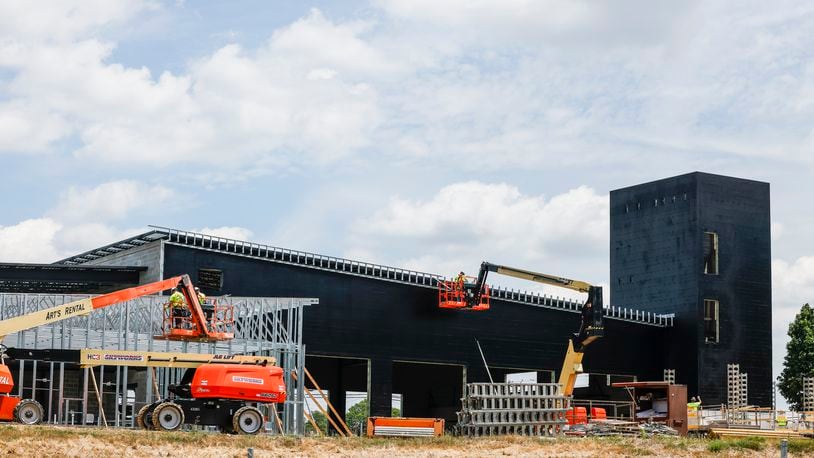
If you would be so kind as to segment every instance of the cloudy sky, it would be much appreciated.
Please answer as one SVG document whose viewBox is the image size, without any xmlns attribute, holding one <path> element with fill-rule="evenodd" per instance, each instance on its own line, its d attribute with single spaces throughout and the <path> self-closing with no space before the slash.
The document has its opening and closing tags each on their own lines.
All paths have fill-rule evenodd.
<svg viewBox="0 0 814 458">
<path fill-rule="evenodd" d="M 608 193 L 611 189 L 696 170 L 767 181 L 772 185 L 775 375 L 784 351 L 786 325 L 803 302 L 814 300 L 814 243 L 811 239 L 814 157 L 814 4 L 804 1 L 686 2 L 546 0 L 444 0 L 173 2 L 86 0 L 0 3 L 0 193 L 5 196 L 0 223 L 0 261 L 48 262 L 139 232 L 149 224 L 200 230 L 282 246 L 447 274 L 476 268 L 482 258 L 606 284 L 608 276 Z"/>
</svg>

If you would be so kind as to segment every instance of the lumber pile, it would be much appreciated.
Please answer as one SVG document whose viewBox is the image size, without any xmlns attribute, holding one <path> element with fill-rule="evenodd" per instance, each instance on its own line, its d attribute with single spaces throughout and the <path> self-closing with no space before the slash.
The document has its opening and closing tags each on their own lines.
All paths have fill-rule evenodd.
<svg viewBox="0 0 814 458">
<path fill-rule="evenodd" d="M 770 430 L 731 428 L 710 428 L 710 435 L 713 437 L 723 438 L 730 437 L 754 437 L 777 438 L 799 438 L 804 436 L 798 432 L 786 429 Z"/>
</svg>

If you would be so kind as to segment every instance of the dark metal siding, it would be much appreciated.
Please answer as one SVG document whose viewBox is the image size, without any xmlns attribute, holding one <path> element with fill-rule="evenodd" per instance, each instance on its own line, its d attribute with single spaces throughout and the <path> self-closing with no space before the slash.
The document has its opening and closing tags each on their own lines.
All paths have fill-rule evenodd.
<svg viewBox="0 0 814 458">
<path fill-rule="evenodd" d="M 213 252 L 165 243 L 165 277 L 189 272 L 194 277 L 198 268 L 214 268 L 223 270 L 223 288 L 218 294 L 269 296 L 318 297 L 320 304 L 306 308 L 304 338 L 309 354 L 372 359 L 374 376 L 389 381 L 388 368 L 393 360 L 432 362 L 466 365 L 468 381 L 487 381 L 474 339 L 479 339 L 491 366 L 513 368 L 560 370 L 569 335 L 577 330 L 579 316 L 573 313 L 494 300 L 490 311 L 480 313 L 437 309 L 437 291 L 432 289 Z M 664 328 L 611 320 L 607 321 L 607 336 L 590 347 L 584 362 L 587 371 L 617 374 L 628 374 L 650 379 L 661 376 Z M 375 402 L 377 381 L 373 380 Z"/>
<path fill-rule="evenodd" d="M 677 381 L 688 385 L 690 395 L 700 394 L 707 404 L 726 402 L 726 363 L 740 363 L 742 372 L 749 373 L 749 403 L 767 406 L 771 404 L 771 275 L 769 203 L 769 184 L 702 173 L 693 173 L 611 192 L 611 300 L 614 305 L 633 307 L 656 312 L 676 312 L 675 327 L 668 332 L 667 363 L 677 370 Z M 705 344 L 703 334 L 703 302 L 704 298 L 720 300 L 720 344 Z M 719 276 L 703 274 L 702 236 L 706 230 L 719 234 Z"/>
</svg>

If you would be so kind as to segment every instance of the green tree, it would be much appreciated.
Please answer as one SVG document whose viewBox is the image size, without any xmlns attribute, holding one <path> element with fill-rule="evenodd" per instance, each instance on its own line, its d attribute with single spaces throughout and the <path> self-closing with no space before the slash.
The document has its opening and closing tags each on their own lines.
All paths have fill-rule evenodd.
<svg viewBox="0 0 814 458">
<path fill-rule="evenodd" d="M 781 393 L 793 410 L 801 411 L 803 406 L 802 391 L 802 378 L 808 376 L 814 376 L 814 309 L 809 304 L 805 304 L 789 326 L 788 333 L 790 339 L 786 347 L 787 351 L 784 361 L 784 367 L 778 379 L 778 385 Z"/>
<path fill-rule="evenodd" d="M 328 433 L 328 423 L 327 419 L 324 414 L 319 411 L 313 411 L 313 419 L 319 428 L 323 435 Z M 305 426 L 306 434 L 317 434 L 310 422 L 307 422 Z"/>
<path fill-rule="evenodd" d="M 345 418 L 347 424 L 350 430 L 356 434 L 364 433 L 367 423 L 369 404 L 367 398 L 350 407 L 347 412 Z M 392 408 L 391 412 L 391 416 L 396 417 L 400 416 L 400 410 L 397 408 Z"/>
</svg>

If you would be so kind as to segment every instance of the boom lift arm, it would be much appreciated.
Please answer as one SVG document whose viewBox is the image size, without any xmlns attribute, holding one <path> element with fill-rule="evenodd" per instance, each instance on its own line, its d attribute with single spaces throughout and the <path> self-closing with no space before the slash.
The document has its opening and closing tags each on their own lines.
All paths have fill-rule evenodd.
<svg viewBox="0 0 814 458">
<path fill-rule="evenodd" d="M 206 314 L 198 300 L 197 294 L 188 275 L 182 275 L 159 281 L 71 302 L 0 321 L 0 342 L 10 334 L 76 317 L 88 315 L 96 310 L 112 305 L 173 288 L 179 288 L 186 300 L 189 318 L 183 317 L 179 320 L 173 316 L 173 308 L 164 308 L 164 323 L 170 323 L 169 329 L 165 329 L 165 335 L 157 337 L 176 340 L 218 341 L 232 339 L 234 334 L 216 327 L 232 323 L 225 319 L 218 320 L 216 307 L 212 313 L 212 319 L 207 322 Z M 23 399 L 9 394 L 15 385 L 9 368 L 5 363 L 3 353 L 0 349 L 0 420 L 5 421 L 15 420 L 25 424 L 36 424 L 42 421 L 45 409 L 34 399 Z M 174 320 L 182 322 L 186 320 L 184 329 L 175 329 L 172 325 Z M 249 414 L 261 419 L 259 411 L 253 412 Z"/>
<path fill-rule="evenodd" d="M 17 332 L 79 316 L 85 316 L 97 310 L 108 306 L 177 287 L 182 293 L 190 310 L 193 322 L 200 335 L 198 337 L 203 340 L 214 341 L 233 339 L 233 333 L 219 332 L 211 329 L 207 324 L 206 318 L 191 281 L 187 274 L 155 282 L 79 300 L 8 319 L 0 321 L 0 342 L 5 336 Z"/>
<path fill-rule="evenodd" d="M 504 275 L 545 284 L 566 288 L 579 292 L 588 293 L 588 297 L 582 308 L 579 332 L 573 334 L 568 343 L 568 348 L 560 375 L 559 382 L 566 396 L 572 395 L 577 374 L 582 372 L 582 362 L 585 347 L 604 335 L 604 315 L 602 287 L 592 285 L 586 282 L 515 268 L 483 262 L 475 283 L 466 287 L 471 293 L 468 300 L 473 304 L 478 304 L 489 272 L 493 272 Z"/>
</svg>

